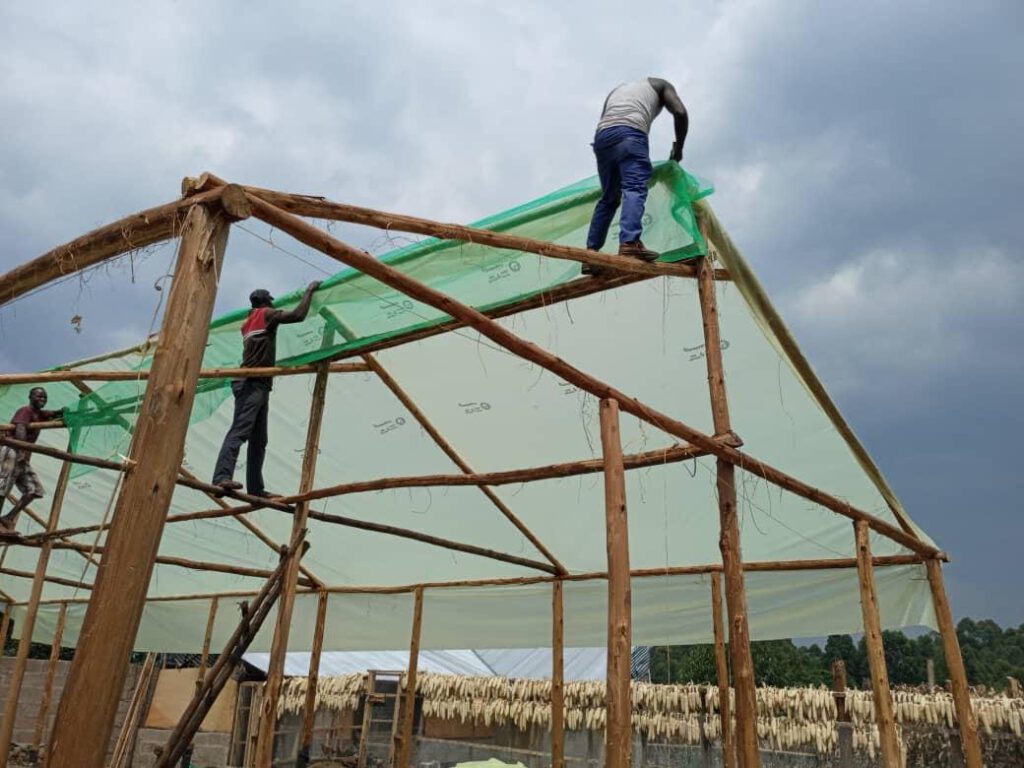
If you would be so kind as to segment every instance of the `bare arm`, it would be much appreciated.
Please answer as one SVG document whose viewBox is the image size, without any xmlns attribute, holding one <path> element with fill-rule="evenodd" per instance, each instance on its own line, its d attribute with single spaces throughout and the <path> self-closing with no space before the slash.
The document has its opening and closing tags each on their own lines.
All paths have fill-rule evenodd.
<svg viewBox="0 0 1024 768">
<path fill-rule="evenodd" d="M 673 85 L 667 81 L 659 78 L 649 78 L 649 81 L 659 95 L 666 110 L 674 116 L 675 140 L 671 153 L 671 159 L 679 162 L 682 158 L 683 149 L 688 131 L 688 113 L 677 92 Z"/>
<path fill-rule="evenodd" d="M 313 281 L 308 285 L 304 294 L 298 305 L 294 309 L 287 311 L 281 311 L 277 316 L 275 321 L 279 324 L 296 323 L 304 320 L 308 313 L 310 306 L 312 297 L 314 293 L 320 285 L 320 281 Z"/>
</svg>

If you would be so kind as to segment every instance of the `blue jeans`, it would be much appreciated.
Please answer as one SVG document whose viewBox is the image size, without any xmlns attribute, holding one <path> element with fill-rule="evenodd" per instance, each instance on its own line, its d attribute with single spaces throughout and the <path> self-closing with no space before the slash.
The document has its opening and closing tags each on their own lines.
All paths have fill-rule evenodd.
<svg viewBox="0 0 1024 768">
<path fill-rule="evenodd" d="M 587 239 L 587 249 L 598 250 L 604 245 L 612 219 L 622 200 L 619 241 L 623 243 L 639 240 L 642 232 L 642 221 L 647 194 L 647 184 L 652 174 L 647 134 L 635 128 L 624 126 L 612 126 L 601 131 L 596 135 L 593 144 L 602 191 L 602 195 L 594 210 Z"/>
</svg>

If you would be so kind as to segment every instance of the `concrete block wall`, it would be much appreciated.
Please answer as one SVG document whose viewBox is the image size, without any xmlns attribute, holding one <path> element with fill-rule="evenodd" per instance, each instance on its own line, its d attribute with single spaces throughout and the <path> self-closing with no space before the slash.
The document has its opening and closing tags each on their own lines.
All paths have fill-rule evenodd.
<svg viewBox="0 0 1024 768">
<path fill-rule="evenodd" d="M 14 744 L 29 745 L 33 743 L 37 718 L 42 698 L 50 661 L 42 659 L 28 659 L 19 699 L 13 737 Z M 136 684 L 140 668 L 137 664 L 130 666 L 120 700 L 110 746 L 111 750 L 115 743 Z M 59 661 L 46 725 L 43 735 L 44 744 L 48 736 L 70 668 L 70 661 Z M 6 701 L 15 661 L 14 657 L 7 656 L 0 658 L 0 697 Z"/>
<path fill-rule="evenodd" d="M 230 734 L 219 732 L 196 733 L 193 743 L 194 749 L 191 763 L 202 768 L 221 768 L 226 765 L 230 746 Z M 170 734 L 170 730 L 143 728 L 139 730 L 132 768 L 152 768 L 156 760 L 154 747 L 164 747 Z"/>
</svg>

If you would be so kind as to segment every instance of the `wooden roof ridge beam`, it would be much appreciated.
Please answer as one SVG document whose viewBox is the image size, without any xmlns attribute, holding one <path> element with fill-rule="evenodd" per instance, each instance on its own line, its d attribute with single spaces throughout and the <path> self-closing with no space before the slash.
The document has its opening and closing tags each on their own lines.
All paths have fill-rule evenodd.
<svg viewBox="0 0 1024 768">
<path fill-rule="evenodd" d="M 460 241 L 582 263 L 628 273 L 656 276 L 697 277 L 696 267 L 686 263 L 651 262 L 500 232 L 456 224 L 436 222 L 428 219 L 332 202 L 320 197 L 293 194 L 243 185 L 245 192 L 290 213 L 307 217 L 360 224 L 390 231 L 399 231 L 434 237 L 443 240 Z M 728 272 L 721 268 L 715 272 L 716 279 L 729 280 Z"/>
<path fill-rule="evenodd" d="M 76 369 L 46 371 L 34 373 L 0 374 L 0 386 L 7 385 L 36 383 L 41 384 L 53 382 L 124 381 L 147 380 L 149 376 L 149 370 L 131 371 L 108 371 Z M 319 365 L 315 364 L 294 366 L 280 366 L 253 368 L 218 368 L 201 370 L 199 374 L 199 379 L 207 379 L 277 377 L 315 373 Z M 329 365 L 329 373 L 367 372 L 371 369 L 364 363 L 344 363 L 336 362 Z"/>
<path fill-rule="evenodd" d="M 911 534 L 842 499 L 812 486 L 743 452 L 718 442 L 712 437 L 649 406 L 570 364 L 534 343 L 527 341 L 478 311 L 351 246 L 310 224 L 251 194 L 249 198 L 255 215 L 301 242 L 353 267 L 414 299 L 420 301 L 464 322 L 494 342 L 598 398 L 618 400 L 622 410 L 675 436 L 704 449 L 721 459 L 763 478 L 771 483 L 853 520 L 864 520 L 873 530 L 922 555 L 935 556 L 939 550 L 916 535 Z"/>
<path fill-rule="evenodd" d="M 55 248 L 11 270 L 0 276 L 0 306 L 59 278 L 82 271 L 128 252 L 152 245 L 177 236 L 179 228 L 188 212 L 194 205 L 219 201 L 233 218 L 244 218 L 248 215 L 239 195 L 240 190 L 234 184 L 207 190 L 194 195 L 135 213 L 96 229 Z"/>
<path fill-rule="evenodd" d="M 131 471 L 132 465 L 129 461 L 119 462 L 70 452 L 46 446 L 5 437 L 0 437 L 0 444 L 84 465 L 121 472 Z M 217 485 L 186 477 L 177 477 L 175 483 L 201 492 L 224 495 L 244 501 L 253 509 L 267 507 L 287 512 L 292 512 L 291 508 L 286 504 L 274 499 L 254 496 L 237 491 L 226 492 Z M 101 528 L 95 528 L 91 530 L 101 530 Z"/>
</svg>

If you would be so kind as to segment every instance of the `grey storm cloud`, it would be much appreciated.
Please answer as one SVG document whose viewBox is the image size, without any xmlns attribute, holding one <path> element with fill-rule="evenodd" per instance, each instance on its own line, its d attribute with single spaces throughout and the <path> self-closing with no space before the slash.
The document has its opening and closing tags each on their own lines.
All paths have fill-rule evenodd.
<svg viewBox="0 0 1024 768">
<path fill-rule="evenodd" d="M 95 226 L 176 196 L 179 178 L 209 169 L 228 179 L 448 220 L 469 221 L 515 205 L 594 172 L 589 140 L 603 96 L 616 82 L 653 73 L 676 82 L 692 116 L 685 166 L 717 185 L 712 203 L 760 275 L 824 380 L 919 522 L 957 556 L 949 575 L 958 611 L 1018 623 L 1024 620 L 1015 589 L 991 589 L 992 584 L 1020 585 L 1021 481 L 1010 461 L 1023 420 L 1016 396 L 1024 387 L 1020 334 L 1024 288 L 1020 223 L 1024 105 L 1017 82 L 1024 67 L 1024 7 L 1017 2 L 791 2 L 787 0 L 722 0 L 691 3 L 521 2 L 510 8 L 483 2 L 216 4 L 189 1 L 159 4 L 54 2 L 39 8 L 7 3 L 0 11 L 0 112 L 6 117 L 0 152 L 0 263 L 6 269 Z M 7 371 L 40 368 L 135 343 L 158 322 L 162 282 L 174 249 L 163 246 L 0 309 L 0 363 Z M 233 232 L 217 311 L 241 306 L 254 280 L 278 292 L 337 269 L 331 261 L 281 237 L 274 240 L 305 262 L 268 247 L 266 229 L 250 222 Z M 392 244 L 379 234 L 344 225 L 341 236 L 379 253 Z M 672 129 L 664 118 L 654 126 L 651 152 L 667 157 Z"/>
</svg>

